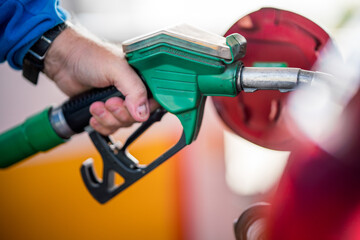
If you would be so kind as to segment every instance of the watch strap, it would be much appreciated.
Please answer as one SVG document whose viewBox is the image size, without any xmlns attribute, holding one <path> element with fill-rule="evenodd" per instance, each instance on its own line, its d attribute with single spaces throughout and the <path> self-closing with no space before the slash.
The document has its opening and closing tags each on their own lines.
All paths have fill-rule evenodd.
<svg viewBox="0 0 360 240">
<path fill-rule="evenodd" d="M 47 52 L 50 46 L 56 37 L 67 27 L 66 23 L 61 23 L 44 33 L 35 43 L 29 50 L 26 54 L 23 60 L 23 76 L 27 79 L 34 84 L 37 84 L 39 72 L 44 70 L 44 60 Z"/>
</svg>

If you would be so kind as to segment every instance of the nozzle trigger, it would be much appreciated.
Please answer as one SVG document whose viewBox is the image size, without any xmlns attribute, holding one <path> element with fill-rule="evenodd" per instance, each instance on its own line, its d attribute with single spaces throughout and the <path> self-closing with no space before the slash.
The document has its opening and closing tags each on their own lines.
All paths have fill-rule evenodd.
<svg viewBox="0 0 360 240">
<path fill-rule="evenodd" d="M 122 147 L 116 146 L 109 136 L 104 136 L 93 130 L 89 130 L 89 136 L 102 157 L 103 165 L 103 179 L 99 179 L 96 175 L 94 169 L 92 159 L 85 160 L 81 167 L 81 175 L 86 186 L 91 195 L 100 203 L 105 203 L 134 183 L 168 159 L 180 150 L 186 145 L 184 132 L 179 140 L 175 145 L 162 155 L 147 165 L 142 165 L 129 154 L 127 150 L 128 146 L 133 142 L 154 123 L 160 120 L 167 111 L 161 108 L 155 111 L 150 115 L 149 119 L 145 122 L 130 136 Z M 119 187 L 115 183 L 115 173 L 117 173 L 125 180 Z"/>
</svg>

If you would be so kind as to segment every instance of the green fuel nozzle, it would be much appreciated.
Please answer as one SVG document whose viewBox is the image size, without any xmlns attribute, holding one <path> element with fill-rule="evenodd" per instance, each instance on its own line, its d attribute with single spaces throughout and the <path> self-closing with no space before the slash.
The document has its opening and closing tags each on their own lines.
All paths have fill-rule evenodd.
<svg viewBox="0 0 360 240">
<path fill-rule="evenodd" d="M 195 140 L 200 127 L 203 108 L 205 102 L 206 96 L 236 96 L 238 91 L 236 84 L 236 78 L 242 66 L 241 62 L 237 61 L 245 55 L 246 47 L 246 39 L 239 34 L 235 34 L 231 35 L 226 38 L 203 31 L 187 25 L 181 25 L 168 29 L 127 41 L 123 45 L 123 49 L 130 65 L 135 68 L 146 84 L 159 104 L 169 112 L 175 114 L 183 125 L 186 142 L 188 144 Z"/>
<path fill-rule="evenodd" d="M 148 87 L 153 97 L 161 106 L 127 140 L 121 147 L 115 144 L 110 137 L 101 135 L 88 127 L 90 117 L 89 106 L 96 101 L 105 101 L 112 97 L 124 97 L 114 86 L 103 89 L 95 89 L 70 99 L 58 107 L 48 109 L 42 113 L 30 118 L 20 125 L 0 135 L 0 153 L 2 157 L 0 167 L 6 167 L 34 154 L 39 151 L 45 151 L 54 147 L 68 139 L 73 135 L 86 130 L 103 159 L 103 179 L 99 179 L 95 174 L 91 160 L 85 161 L 81 168 L 82 177 L 87 188 L 94 198 L 101 203 L 106 202 L 151 171 L 187 145 L 192 143 L 196 138 L 199 132 L 202 120 L 205 101 L 207 96 L 225 96 L 234 97 L 241 91 L 251 92 L 264 89 L 285 91 L 291 91 L 299 85 L 307 85 L 318 79 L 327 78 L 326 74 L 302 70 L 297 68 L 258 68 L 244 67 L 240 60 L 246 54 L 246 39 L 237 33 L 225 38 L 187 25 L 181 25 L 133 39 L 123 43 L 123 49 L 129 64 L 135 69 Z M 127 152 L 127 147 L 154 123 L 160 120 L 167 111 L 173 114 L 182 122 L 183 134 L 177 143 L 165 153 L 146 166 L 138 164 Z M 124 178 L 124 184 L 115 187 L 114 178 L 115 171 Z"/>
</svg>

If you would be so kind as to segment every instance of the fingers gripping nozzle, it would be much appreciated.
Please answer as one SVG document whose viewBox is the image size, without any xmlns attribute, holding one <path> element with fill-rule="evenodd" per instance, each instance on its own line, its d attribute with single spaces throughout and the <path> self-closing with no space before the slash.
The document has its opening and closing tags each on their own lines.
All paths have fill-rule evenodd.
<svg viewBox="0 0 360 240">
<path fill-rule="evenodd" d="M 92 141 L 102 157 L 103 165 L 103 178 L 99 179 L 96 175 L 94 169 L 92 159 L 89 159 L 82 164 L 81 173 L 84 183 L 91 194 L 98 202 L 105 203 L 144 176 L 183 148 L 186 145 L 184 133 L 178 142 L 169 150 L 149 164 L 147 165 L 141 165 L 127 150 L 129 145 L 133 142 L 146 130 L 154 123 L 161 120 L 161 119 L 166 112 L 164 109 L 158 109 L 153 113 L 152 113 L 149 119 L 145 122 L 130 136 L 122 147 L 121 147 L 114 143 L 112 139 L 107 136 L 104 136 L 89 128 L 88 133 Z M 119 174 L 124 180 L 122 184 L 118 186 L 115 183 L 115 174 Z"/>
</svg>

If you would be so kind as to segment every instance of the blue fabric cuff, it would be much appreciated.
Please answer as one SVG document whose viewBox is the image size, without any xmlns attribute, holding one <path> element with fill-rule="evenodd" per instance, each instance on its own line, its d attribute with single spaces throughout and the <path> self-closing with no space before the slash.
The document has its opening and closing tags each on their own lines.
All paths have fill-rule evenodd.
<svg viewBox="0 0 360 240">
<path fill-rule="evenodd" d="M 16 69 L 21 69 L 24 56 L 32 45 L 48 30 L 63 22 L 68 18 L 68 14 L 59 5 L 59 0 L 5 0 L 7 1 L 0 0 L 0 62 L 7 60 L 10 66 Z"/>
</svg>

